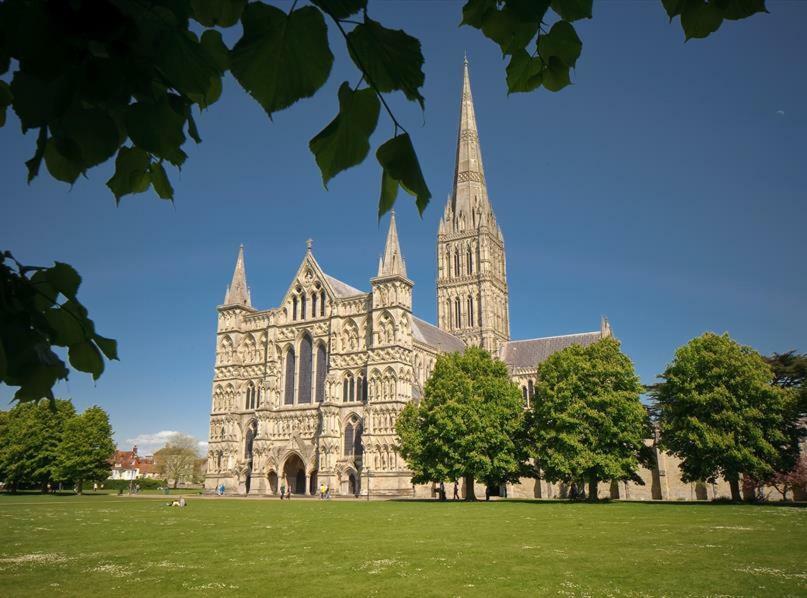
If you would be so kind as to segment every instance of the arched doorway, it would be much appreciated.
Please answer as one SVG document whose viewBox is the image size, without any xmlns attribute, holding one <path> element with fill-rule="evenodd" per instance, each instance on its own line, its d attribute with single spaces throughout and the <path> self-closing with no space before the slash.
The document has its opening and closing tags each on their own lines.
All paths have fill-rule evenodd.
<svg viewBox="0 0 807 598">
<path fill-rule="evenodd" d="M 276 472 L 273 471 L 268 474 L 268 484 L 267 493 L 276 494 L 278 493 L 278 476 Z"/>
<path fill-rule="evenodd" d="M 254 439 L 257 434 L 257 421 L 253 420 L 248 424 L 245 436 L 245 447 L 244 454 L 247 470 L 245 476 L 245 493 L 248 494 L 250 492 L 253 464 L 253 449 Z"/>
<path fill-rule="evenodd" d="M 319 491 L 318 488 L 318 478 L 317 471 L 315 471 L 310 474 L 309 492 L 310 495 L 317 495 Z"/>
<path fill-rule="evenodd" d="M 303 462 L 299 455 L 292 453 L 286 460 L 283 470 L 284 477 L 292 493 L 300 495 L 305 494 L 306 489 L 305 476 L 305 467 Z"/>
</svg>

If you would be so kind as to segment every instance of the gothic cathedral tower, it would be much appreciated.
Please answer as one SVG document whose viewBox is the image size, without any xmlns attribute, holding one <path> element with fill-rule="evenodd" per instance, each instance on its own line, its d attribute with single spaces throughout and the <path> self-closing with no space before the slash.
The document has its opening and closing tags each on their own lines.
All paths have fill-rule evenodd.
<svg viewBox="0 0 807 598">
<path fill-rule="evenodd" d="M 509 312 L 504 241 L 488 197 L 469 77 L 467 58 L 464 64 L 464 75 L 453 190 L 439 224 L 437 253 L 438 265 L 437 298 L 439 327 L 462 339 L 469 345 L 480 346 L 493 353 L 497 352 L 501 344 L 509 340 Z"/>
</svg>

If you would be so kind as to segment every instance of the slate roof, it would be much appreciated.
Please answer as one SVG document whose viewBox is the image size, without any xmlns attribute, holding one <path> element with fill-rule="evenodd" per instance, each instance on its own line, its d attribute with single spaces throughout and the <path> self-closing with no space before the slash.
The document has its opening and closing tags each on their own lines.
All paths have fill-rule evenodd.
<svg viewBox="0 0 807 598">
<path fill-rule="evenodd" d="M 465 348 L 465 343 L 460 339 L 419 318 L 412 316 L 412 330 L 414 340 L 421 342 L 445 352 L 462 352 Z"/>
<path fill-rule="evenodd" d="M 499 350 L 499 358 L 513 369 L 528 368 L 532 369 L 544 361 L 552 354 L 574 344 L 588 346 L 601 339 L 602 335 L 600 331 L 591 332 L 506 342 Z"/>
<path fill-rule="evenodd" d="M 325 274 L 327 281 L 338 298 L 343 298 L 366 294 L 365 292 L 357 289 L 329 275 Z"/>
</svg>

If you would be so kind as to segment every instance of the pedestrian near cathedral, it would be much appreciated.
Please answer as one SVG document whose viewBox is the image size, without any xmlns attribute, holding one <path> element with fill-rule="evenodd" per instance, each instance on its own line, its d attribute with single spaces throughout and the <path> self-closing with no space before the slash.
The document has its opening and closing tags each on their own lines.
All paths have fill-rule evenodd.
<svg viewBox="0 0 807 598">
<path fill-rule="evenodd" d="M 280 490 L 280 499 L 283 500 L 285 495 L 286 487 L 285 483 L 284 481 L 281 485 Z"/>
<path fill-rule="evenodd" d="M 456 479 L 454 483 L 453 496 L 453 500 L 459 500 L 459 487 L 458 482 Z"/>
</svg>

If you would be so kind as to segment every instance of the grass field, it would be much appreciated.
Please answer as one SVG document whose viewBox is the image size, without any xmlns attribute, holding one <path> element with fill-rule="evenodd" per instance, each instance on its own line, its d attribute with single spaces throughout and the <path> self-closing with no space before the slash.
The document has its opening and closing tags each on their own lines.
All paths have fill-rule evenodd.
<svg viewBox="0 0 807 598">
<path fill-rule="evenodd" d="M 807 596 L 807 508 L 687 504 L 512 502 L 473 503 L 238 500 L 192 498 L 185 509 L 168 508 L 158 499 L 96 495 L 86 497 L 0 496 L 0 595 L 162 596 L 196 594 L 282 596 L 500 596 L 504 595 L 723 596 Z"/>
</svg>

